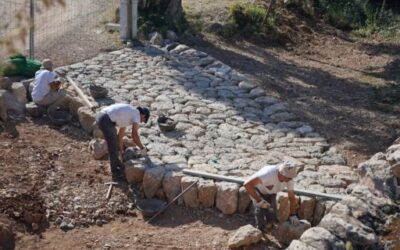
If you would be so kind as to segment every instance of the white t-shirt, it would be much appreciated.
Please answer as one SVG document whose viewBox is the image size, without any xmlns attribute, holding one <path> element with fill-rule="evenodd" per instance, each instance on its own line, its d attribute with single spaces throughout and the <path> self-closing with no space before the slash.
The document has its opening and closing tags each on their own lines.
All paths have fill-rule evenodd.
<svg viewBox="0 0 400 250">
<path fill-rule="evenodd" d="M 50 92 L 50 88 L 49 84 L 54 81 L 55 77 L 55 73 L 45 69 L 43 69 L 36 72 L 35 77 L 34 84 L 32 92 L 32 98 L 33 102 L 40 101 Z"/>
<path fill-rule="evenodd" d="M 111 121 L 115 122 L 118 127 L 122 128 L 126 127 L 135 123 L 139 124 L 140 122 L 140 113 L 138 109 L 128 104 L 114 104 L 109 106 L 102 109 L 102 113 L 103 112 L 107 113 L 110 118 Z"/>
<path fill-rule="evenodd" d="M 294 190 L 294 182 L 295 181 L 291 180 L 287 182 L 280 182 L 278 178 L 278 166 L 272 165 L 267 165 L 258 171 L 249 178 L 252 179 L 256 177 L 260 178 L 262 182 L 262 184 L 257 184 L 256 187 L 261 193 L 266 194 L 275 194 L 283 190 L 285 186 L 286 186 L 288 190 Z"/>
</svg>

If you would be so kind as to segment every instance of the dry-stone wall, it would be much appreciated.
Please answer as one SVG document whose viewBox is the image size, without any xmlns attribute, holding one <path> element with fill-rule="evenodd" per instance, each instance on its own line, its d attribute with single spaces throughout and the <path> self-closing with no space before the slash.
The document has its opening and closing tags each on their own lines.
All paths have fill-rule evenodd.
<svg viewBox="0 0 400 250">
<path fill-rule="evenodd" d="M 269 95 L 261 88 L 233 69 L 206 54 L 183 45 L 171 45 L 164 49 L 149 47 L 122 50 L 101 54 L 91 59 L 62 68 L 86 90 L 92 82 L 108 89 L 108 98 L 90 100 L 102 106 L 117 102 L 135 102 L 140 105 L 149 107 L 154 114 L 166 114 L 178 122 L 174 132 L 161 133 L 153 119 L 140 130 L 143 142 L 149 149 L 149 160 L 144 159 L 126 160 L 126 176 L 130 183 L 141 184 L 146 198 L 157 197 L 170 201 L 182 190 L 197 180 L 197 184 L 178 201 L 192 208 L 215 207 L 224 214 L 247 211 L 251 201 L 243 188 L 236 184 L 206 180 L 182 175 L 180 171 L 185 168 L 246 178 L 265 165 L 280 163 L 285 156 L 293 157 L 306 164 L 296 179 L 296 187 L 320 192 L 349 195 L 342 201 L 337 203 L 306 197 L 298 197 L 299 207 L 297 213 L 301 220 L 298 227 L 288 226 L 289 204 L 287 194 L 278 194 L 278 217 L 281 222 L 275 236 L 289 243 L 291 239 L 298 239 L 291 243 L 288 249 L 343 249 L 348 240 L 355 249 L 380 249 L 382 245 L 377 236 L 384 228 L 385 219 L 396 211 L 393 201 L 386 197 L 395 198 L 399 196 L 399 177 L 400 145 L 398 141 L 387 152 L 378 154 L 359 166 L 358 171 L 347 166 L 343 156 L 307 124 L 298 120 L 289 110 L 286 104 Z M 96 158 L 104 157 L 104 142 L 94 121 L 94 112 L 89 109 L 75 96 L 70 96 L 64 104 L 78 120 L 83 129 L 97 138 L 90 146 Z M 1 119 L 6 120 L 8 110 L 23 111 L 29 84 L 11 83 L 3 78 L 0 82 L 0 109 Z M 25 107 L 30 114 L 36 115 L 39 111 L 37 106 L 29 104 Z"/>
</svg>

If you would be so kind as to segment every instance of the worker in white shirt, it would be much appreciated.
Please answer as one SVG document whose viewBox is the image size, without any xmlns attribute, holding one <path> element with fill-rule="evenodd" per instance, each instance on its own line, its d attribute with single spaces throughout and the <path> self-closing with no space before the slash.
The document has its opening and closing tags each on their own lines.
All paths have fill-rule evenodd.
<svg viewBox="0 0 400 250">
<path fill-rule="evenodd" d="M 147 148 L 142 145 L 139 134 L 139 123 L 147 123 L 150 116 L 150 112 L 147 108 L 141 107 L 135 107 L 131 105 L 119 103 L 121 104 L 114 104 L 104 108 L 96 115 L 96 122 L 103 134 L 108 146 L 109 155 L 111 170 L 114 179 L 118 179 L 123 178 L 123 165 L 119 157 L 119 151 L 123 153 L 123 138 L 125 134 L 126 127 L 132 125 L 132 139 L 136 146 L 140 147 L 140 152 L 143 157 L 147 154 Z M 116 134 L 116 127 L 120 128 Z"/>
<path fill-rule="evenodd" d="M 251 176 L 248 180 L 245 181 L 244 186 L 251 198 L 255 207 L 255 219 L 257 228 L 263 231 L 265 227 L 270 228 L 277 222 L 276 211 L 277 213 L 276 194 L 284 189 L 285 185 L 287 187 L 290 204 L 290 211 L 291 215 L 294 214 L 297 207 L 297 204 L 294 192 L 294 183 L 293 178 L 297 177 L 297 169 L 302 166 L 302 163 L 295 160 L 287 160 L 279 165 L 268 165 L 264 167 Z M 296 216 L 290 216 L 290 222 L 295 225 L 299 224 Z"/>
<path fill-rule="evenodd" d="M 33 84 L 32 94 L 31 92 L 33 102 L 39 105 L 48 107 L 47 111 L 50 113 L 56 110 L 60 107 L 64 100 L 66 96 L 66 92 L 60 89 L 61 81 L 53 71 L 53 65 L 51 59 L 46 59 L 42 61 L 42 65 L 41 69 L 36 72 L 35 77 Z"/>
</svg>

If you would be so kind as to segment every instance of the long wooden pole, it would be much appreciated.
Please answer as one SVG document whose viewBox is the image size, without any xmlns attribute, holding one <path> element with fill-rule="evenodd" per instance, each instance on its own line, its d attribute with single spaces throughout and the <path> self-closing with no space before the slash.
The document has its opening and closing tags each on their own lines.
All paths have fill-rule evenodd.
<svg viewBox="0 0 400 250">
<path fill-rule="evenodd" d="M 170 202 L 162 209 L 159 211 L 152 217 L 148 220 L 147 221 L 146 223 L 149 223 L 160 214 L 163 212 L 172 204 L 179 198 L 184 194 L 193 186 L 199 181 L 197 180 L 190 185 L 184 190 L 179 194 Z"/>
<path fill-rule="evenodd" d="M 89 108 L 92 109 L 94 108 L 94 105 L 89 101 L 87 97 L 77 85 L 69 76 L 66 76 L 66 78 L 71 85 L 77 93 Z"/>
<path fill-rule="evenodd" d="M 185 174 L 200 177 L 217 180 L 222 181 L 226 181 L 236 183 L 242 186 L 245 180 L 241 178 L 228 176 L 225 176 L 199 171 L 184 169 L 183 172 Z M 317 192 L 308 190 L 300 189 L 294 189 L 294 192 L 298 195 L 313 197 L 318 197 L 324 199 L 339 201 L 343 199 L 345 197 L 344 195 L 330 194 Z"/>
</svg>

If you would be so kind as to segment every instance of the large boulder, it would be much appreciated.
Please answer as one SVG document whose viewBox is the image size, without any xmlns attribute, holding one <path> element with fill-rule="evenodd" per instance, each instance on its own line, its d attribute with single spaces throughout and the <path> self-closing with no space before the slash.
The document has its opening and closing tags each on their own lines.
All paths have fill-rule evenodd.
<svg viewBox="0 0 400 250">
<path fill-rule="evenodd" d="M 304 220 L 299 220 L 299 224 L 297 225 L 293 225 L 288 221 L 279 224 L 276 230 L 274 230 L 272 234 L 273 234 L 278 241 L 284 244 L 285 244 L 289 245 L 292 240 L 299 239 L 303 233 L 305 231 L 310 228 L 311 228 L 311 224 L 308 221 Z"/>
<path fill-rule="evenodd" d="M 315 204 L 314 213 L 313 215 L 312 226 L 317 226 L 323 217 L 325 213 L 326 207 L 325 202 L 318 200 L 317 200 Z"/>
<path fill-rule="evenodd" d="M 318 226 L 326 229 L 339 238 L 344 241 L 350 241 L 355 249 L 378 249 L 378 239 L 373 229 L 369 228 L 353 217 L 349 215 L 334 213 L 332 212 L 324 216 Z"/>
<path fill-rule="evenodd" d="M 102 139 L 92 139 L 89 143 L 89 149 L 95 159 L 98 160 L 104 158 L 108 153 L 108 149 L 106 141 Z"/>
<path fill-rule="evenodd" d="M 319 250 L 299 240 L 293 240 L 290 244 L 286 249 L 287 250 Z"/>
<path fill-rule="evenodd" d="M 124 163 L 125 167 L 125 175 L 127 180 L 129 184 L 139 183 L 143 181 L 144 175 L 146 171 L 147 167 L 144 163 L 140 161 L 130 160 Z"/>
<path fill-rule="evenodd" d="M 298 215 L 300 219 L 304 219 L 310 222 L 314 221 L 313 220 L 313 217 L 316 200 L 314 199 L 316 198 L 306 197 L 305 196 L 300 198 L 301 201 L 299 210 L 298 211 Z"/>
<path fill-rule="evenodd" d="M 201 207 L 206 208 L 212 207 L 214 205 L 216 193 L 217 193 L 217 188 L 215 184 L 212 180 L 201 180 L 198 184 L 198 199 Z"/>
<path fill-rule="evenodd" d="M 245 213 L 247 210 L 251 202 L 250 196 L 248 194 L 245 188 L 243 186 L 239 188 L 238 207 L 238 212 L 241 213 Z"/>
<path fill-rule="evenodd" d="M 290 204 L 288 196 L 286 192 L 279 192 L 277 196 L 277 217 L 280 223 L 281 222 L 287 221 L 290 215 Z"/>
<path fill-rule="evenodd" d="M 0 89 L 11 90 L 12 82 L 8 77 L 0 77 Z"/>
<path fill-rule="evenodd" d="M 389 162 L 385 160 L 382 153 L 378 153 L 369 160 L 358 165 L 358 169 L 362 179 L 361 178 L 362 183 L 366 185 L 372 189 L 376 189 L 382 192 L 387 195 L 393 199 L 396 199 L 399 194 L 397 192 L 397 179 L 393 174 L 391 170 L 391 166 Z"/>
<path fill-rule="evenodd" d="M 11 92 L 6 90 L 0 89 L 0 117 L 3 121 L 7 121 L 8 116 L 7 114 L 9 110 L 22 114 L 24 111 L 25 105 L 20 103 L 17 99 Z"/>
<path fill-rule="evenodd" d="M 167 171 L 163 179 L 162 186 L 168 202 L 171 202 L 181 191 L 181 180 L 183 176 L 183 174 L 179 172 L 169 171 Z"/>
<path fill-rule="evenodd" d="M 247 225 L 239 228 L 229 240 L 228 243 L 228 247 L 231 248 L 236 248 L 249 246 L 258 242 L 262 239 L 262 233 L 259 229 L 255 228 L 251 225 Z"/>
<path fill-rule="evenodd" d="M 78 115 L 79 121 L 82 127 L 87 133 L 91 134 L 93 130 L 93 126 L 95 122 L 95 113 L 88 108 L 86 107 L 80 107 L 78 110 Z"/>
<path fill-rule="evenodd" d="M 346 249 L 344 242 L 324 228 L 320 227 L 314 227 L 307 230 L 301 235 L 300 240 L 308 245 L 320 250 L 328 250 L 333 249 L 338 250 L 342 250 Z"/>
<path fill-rule="evenodd" d="M 224 214 L 232 214 L 236 212 L 238 205 L 238 197 L 239 185 L 234 183 L 226 182 L 219 182 L 218 181 L 217 186 L 216 207 Z"/>
<path fill-rule="evenodd" d="M 78 116 L 78 109 L 85 106 L 85 105 L 84 101 L 77 97 L 74 97 L 67 95 L 65 99 L 67 99 L 68 107 L 70 113 L 75 116 Z"/>
<path fill-rule="evenodd" d="M 12 85 L 11 89 L 12 93 L 16 98 L 19 103 L 23 105 L 25 105 L 27 102 L 27 92 L 25 86 L 20 82 L 14 82 Z"/>
<path fill-rule="evenodd" d="M 199 208 L 198 193 L 197 185 L 193 185 L 183 196 L 183 198 L 186 206 L 192 208 Z M 182 178 L 181 179 L 181 185 L 182 191 L 189 187 L 192 184 L 197 181 L 198 181 L 198 178 L 195 177 L 185 176 Z"/>
<path fill-rule="evenodd" d="M 33 102 L 32 102 L 25 104 L 25 108 L 27 113 L 28 114 L 33 117 L 40 117 L 46 113 L 46 108 L 43 107 L 38 105 Z"/>
<path fill-rule="evenodd" d="M 162 184 L 162 180 L 165 173 L 165 169 L 162 167 L 157 166 L 152 168 L 147 169 L 144 175 L 143 180 L 143 188 L 145 195 L 147 198 L 151 198 L 155 195 Z"/>
</svg>

